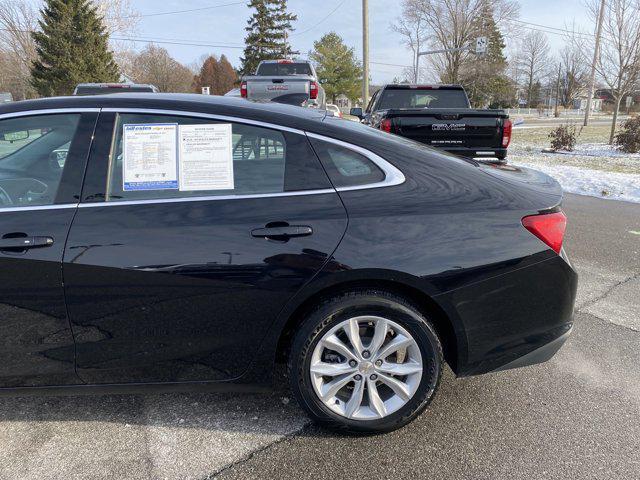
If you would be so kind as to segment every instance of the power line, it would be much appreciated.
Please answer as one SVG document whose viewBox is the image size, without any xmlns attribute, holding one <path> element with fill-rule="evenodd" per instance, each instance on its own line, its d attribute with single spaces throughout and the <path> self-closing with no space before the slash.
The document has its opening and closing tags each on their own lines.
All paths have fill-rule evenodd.
<svg viewBox="0 0 640 480">
<path fill-rule="evenodd" d="M 297 32 L 290 35 L 291 36 L 296 36 L 304 34 L 314 29 L 329 18 L 332 15 L 346 2 L 346 0 L 342 0 L 333 10 L 314 25 L 311 27 L 301 32 Z"/>
<path fill-rule="evenodd" d="M 164 44 L 173 45 L 194 46 L 198 46 L 216 48 L 245 49 L 245 47 L 241 46 L 225 45 L 220 44 L 204 43 L 196 43 L 199 41 L 187 41 L 189 40 L 178 41 L 162 40 L 154 38 L 150 38 L 136 37 L 138 38 L 112 36 L 111 38 L 115 40 L 122 41 L 127 41 L 136 43 L 145 43 Z"/>
<path fill-rule="evenodd" d="M 151 17 L 160 16 L 188 13 L 207 10 L 236 5 L 246 5 L 246 1 L 239 1 L 230 3 L 216 5 L 207 7 L 203 7 L 191 9 L 171 11 L 154 13 L 147 14 L 133 15 L 125 18 Z"/>
</svg>

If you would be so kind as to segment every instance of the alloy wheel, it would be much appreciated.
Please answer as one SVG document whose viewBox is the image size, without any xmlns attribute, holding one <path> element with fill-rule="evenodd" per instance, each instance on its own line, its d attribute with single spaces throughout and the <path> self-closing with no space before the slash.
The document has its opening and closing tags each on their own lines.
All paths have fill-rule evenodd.
<svg viewBox="0 0 640 480">
<path fill-rule="evenodd" d="M 346 418 L 358 420 L 373 420 L 383 418 L 402 408 L 412 397 L 421 383 L 423 368 L 422 356 L 418 344 L 410 333 L 395 322 L 382 317 L 366 315 L 354 317 L 341 322 L 326 332 L 315 346 L 309 367 L 313 388 L 320 401 L 332 411 Z"/>
</svg>

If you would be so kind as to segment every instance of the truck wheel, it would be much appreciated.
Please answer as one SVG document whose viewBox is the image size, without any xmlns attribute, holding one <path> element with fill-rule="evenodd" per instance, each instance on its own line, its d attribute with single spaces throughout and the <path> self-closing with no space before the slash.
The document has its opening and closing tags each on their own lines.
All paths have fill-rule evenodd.
<svg viewBox="0 0 640 480">
<path fill-rule="evenodd" d="M 433 326 L 418 310 L 403 298 L 379 290 L 359 290 L 335 296 L 319 304 L 306 319 L 295 336 L 289 360 L 289 373 L 292 389 L 300 404 L 316 422 L 331 428 L 354 433 L 375 433 L 392 431 L 405 425 L 421 413 L 431 401 L 439 385 L 443 362 L 442 346 Z"/>
</svg>

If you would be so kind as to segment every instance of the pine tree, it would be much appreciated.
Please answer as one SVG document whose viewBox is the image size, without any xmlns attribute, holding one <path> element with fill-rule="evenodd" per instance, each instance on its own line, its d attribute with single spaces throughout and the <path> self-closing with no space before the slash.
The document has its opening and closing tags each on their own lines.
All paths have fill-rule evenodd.
<svg viewBox="0 0 640 480">
<path fill-rule="evenodd" d="M 355 56 L 354 49 L 346 46 L 341 37 L 334 32 L 330 32 L 314 43 L 314 49 L 310 55 L 310 59 L 315 63 L 318 75 L 322 81 L 327 96 L 334 104 L 338 95 L 343 94 L 353 101 L 357 100 L 360 94 L 360 87 L 363 73 L 361 65 Z"/>
<path fill-rule="evenodd" d="M 461 76 L 461 82 L 467 91 L 472 105 L 476 107 L 495 106 L 505 106 L 515 100 L 515 87 L 505 74 L 508 64 L 504 52 L 505 44 L 503 35 L 498 28 L 492 11 L 493 7 L 491 2 L 485 2 L 478 17 L 474 21 L 475 37 L 487 36 L 488 44 L 486 53 L 472 58 L 465 64 Z"/>
<path fill-rule="evenodd" d="M 32 34 L 36 47 L 38 58 L 31 68 L 32 84 L 40 95 L 46 96 L 71 94 L 78 83 L 87 82 L 110 82 L 118 80 L 119 72 L 111 51 L 108 48 L 108 35 L 95 7 L 88 0 L 46 0 L 39 25 L 41 30 Z"/>
<path fill-rule="evenodd" d="M 254 73 L 260 61 L 270 59 L 276 59 L 290 56 L 292 52 L 288 42 L 288 36 L 293 29 L 291 23 L 297 19 L 296 15 L 287 13 L 287 0 L 250 0 L 248 6 L 256 10 L 247 22 L 244 53 L 240 70 L 243 75 L 248 75 Z"/>
</svg>

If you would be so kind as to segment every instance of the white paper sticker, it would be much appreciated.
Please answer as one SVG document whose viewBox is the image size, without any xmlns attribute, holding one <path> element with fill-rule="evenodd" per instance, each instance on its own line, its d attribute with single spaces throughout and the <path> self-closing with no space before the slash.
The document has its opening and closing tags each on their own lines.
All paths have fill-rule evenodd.
<svg viewBox="0 0 640 480">
<path fill-rule="evenodd" d="M 180 170 L 179 189 L 185 191 L 212 190 L 221 190 L 234 189 L 234 179 L 232 145 L 232 124 L 205 124 L 201 125 L 179 125 L 179 162 Z"/>
<path fill-rule="evenodd" d="M 124 191 L 178 189 L 177 159 L 177 124 L 125 124 L 123 136 L 123 187 Z"/>
</svg>

